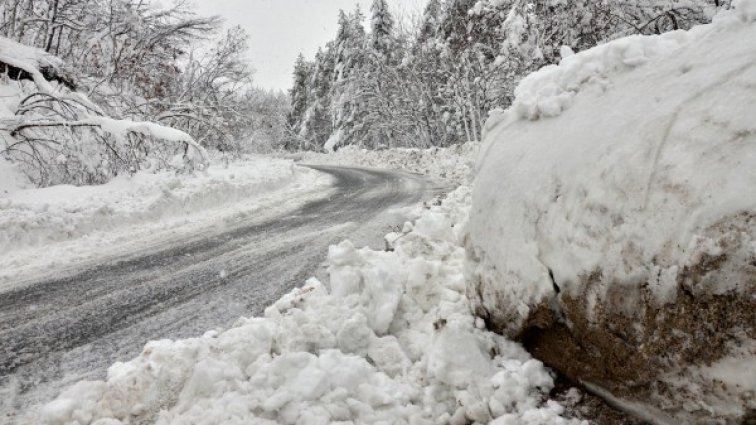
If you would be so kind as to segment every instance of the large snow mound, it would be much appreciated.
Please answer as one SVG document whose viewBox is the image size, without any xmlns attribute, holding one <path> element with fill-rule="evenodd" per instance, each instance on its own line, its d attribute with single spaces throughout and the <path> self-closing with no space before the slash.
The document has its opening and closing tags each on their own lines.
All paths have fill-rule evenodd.
<svg viewBox="0 0 756 425">
<path fill-rule="evenodd" d="M 116 424 L 137 423 L 178 424 L 460 424 L 472 423 L 513 424 L 566 424 L 579 422 L 562 418 L 563 407 L 545 397 L 553 385 L 551 374 L 516 343 L 481 329 L 482 322 L 472 316 L 464 287 L 464 251 L 460 240 L 469 202 L 469 188 L 463 187 L 451 194 L 445 203 L 423 211 L 414 223 L 406 223 L 402 232 L 387 235 L 392 251 L 358 249 L 349 241 L 331 247 L 328 256 L 330 288 L 313 278 L 268 308 L 263 317 L 239 320 L 235 327 L 223 332 L 210 332 L 198 338 L 148 343 L 138 358 L 111 366 L 106 382 L 79 382 L 28 418 L 32 424 Z"/>
<path fill-rule="evenodd" d="M 716 255 L 721 246 L 708 229 L 729 217 L 756 212 L 756 84 L 756 26 L 726 14 L 714 24 L 666 36 L 622 39 L 570 57 L 565 70 L 547 69 L 528 78 L 527 84 L 550 81 L 599 58 L 612 63 L 615 56 L 601 54 L 619 48 L 624 51 L 668 44 L 669 39 L 687 40 L 664 56 L 608 78 L 587 80 L 573 96 L 572 105 L 553 118 L 531 121 L 523 119 L 519 100 L 511 110 L 495 115 L 487 124 L 487 135 L 478 160 L 470 231 L 473 244 L 482 257 L 477 271 L 482 279 L 499 282 L 499 297 L 510 297 L 521 315 L 554 292 L 548 269 L 564 290 L 599 268 L 618 283 L 635 284 L 656 275 L 652 288 L 660 301 L 674 301 L 675 277 L 684 266 L 696 263 L 703 255 Z M 752 289 L 737 284 L 737 280 L 710 282 L 714 292 Z M 733 236 L 744 247 L 743 255 L 754 255 L 752 241 L 745 234 Z"/>
<path fill-rule="evenodd" d="M 117 228 L 142 222 L 158 221 L 165 217 L 183 215 L 241 201 L 264 192 L 279 189 L 293 179 L 297 173 L 315 173 L 295 166 L 292 161 L 265 157 L 250 156 L 245 160 L 232 163 L 226 166 L 219 163 L 205 171 L 186 176 L 166 171 L 159 172 L 141 171 L 132 176 L 122 175 L 103 185 L 93 186 L 81 186 L 61 185 L 44 188 L 18 190 L 18 183 L 14 184 L 13 190 L 0 191 L 0 250 L 13 250 L 81 237 L 90 233 L 103 230 L 112 231 Z M 15 171 L 4 160 L 0 165 L 0 172 L 3 176 Z"/>
<path fill-rule="evenodd" d="M 754 337 L 756 274 L 756 26 L 753 12 L 756 1 L 740 0 L 736 10 L 720 14 L 712 24 L 658 36 L 624 38 L 566 58 L 557 66 L 545 68 L 526 78 L 519 87 L 513 107 L 490 118 L 477 163 L 469 232 L 471 287 L 478 314 L 489 319 L 489 325 L 513 336 L 527 325 L 545 326 L 543 313 L 559 307 L 570 330 L 588 334 L 600 324 L 606 327 L 604 338 L 628 346 L 627 356 L 618 356 L 616 371 L 641 374 L 639 362 L 665 357 L 666 364 L 716 360 L 735 344 Z M 709 398 L 703 404 L 690 403 L 685 409 L 710 413 L 730 409 Z M 703 384 L 697 389 L 714 398 L 747 397 L 740 386 L 736 396 L 707 390 Z M 734 410 L 754 409 L 752 396 Z M 703 331 L 701 320 L 720 331 Z"/>
</svg>

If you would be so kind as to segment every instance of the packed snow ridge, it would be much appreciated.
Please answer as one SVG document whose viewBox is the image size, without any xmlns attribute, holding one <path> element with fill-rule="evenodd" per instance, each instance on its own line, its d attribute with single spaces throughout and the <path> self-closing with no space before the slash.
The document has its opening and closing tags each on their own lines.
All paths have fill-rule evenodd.
<svg viewBox="0 0 756 425">
<path fill-rule="evenodd" d="M 378 150 L 368 150 L 351 145 L 343 147 L 335 152 L 327 154 L 311 152 L 306 152 L 294 157 L 304 163 L 349 166 L 374 167 L 378 166 L 388 169 L 393 169 L 417 173 L 458 184 L 465 183 L 470 179 L 475 156 L 481 144 L 477 142 L 469 142 L 464 144 L 447 147 L 436 147 L 427 149 L 405 148 L 398 148 Z"/>
<path fill-rule="evenodd" d="M 34 188 L 16 167 L 0 159 L 0 247 L 4 254 L 0 259 L 0 288 L 17 287 L 32 279 L 50 275 L 61 276 L 71 269 L 138 252 L 145 252 L 180 238 L 197 236 L 209 230 L 233 226 L 244 220 L 262 220 L 284 211 L 294 210 L 305 203 L 328 195 L 333 189 L 331 176 L 308 168 L 296 166 L 292 161 L 247 154 L 243 159 L 228 161 L 221 157 L 214 158 L 209 169 L 180 174 L 164 170 L 141 170 L 133 175 L 123 174 L 103 185 L 89 186 L 58 185 L 45 188 Z M 37 255 L 43 246 L 46 256 Z"/>
</svg>

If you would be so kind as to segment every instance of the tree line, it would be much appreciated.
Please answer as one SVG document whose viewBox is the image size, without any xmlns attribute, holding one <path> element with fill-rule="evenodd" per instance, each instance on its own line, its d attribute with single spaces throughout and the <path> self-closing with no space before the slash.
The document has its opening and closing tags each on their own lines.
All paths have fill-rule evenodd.
<svg viewBox="0 0 756 425">
<path fill-rule="evenodd" d="M 67 84 L 56 86 L 55 93 L 43 93 L 25 86 L 26 96 L 16 108 L 16 118 L 23 117 L 32 122 L 71 122 L 92 114 L 136 121 L 151 121 L 184 131 L 205 148 L 233 153 L 270 150 L 282 139 L 288 100 L 285 95 L 252 88 L 253 70 L 245 58 L 248 37 L 239 26 L 222 32 L 220 18 L 197 16 L 188 0 L 166 4 L 144 0 L 2 0 L 0 4 L 0 36 L 63 59 Z M 130 134 L 126 140 L 91 126 L 45 126 L 26 125 L 2 133 L 6 149 L 0 144 L 0 153 L 34 170 L 33 177 L 40 185 L 59 183 L 91 184 L 105 181 L 121 172 L 156 166 L 168 166 L 172 156 L 181 153 L 181 146 L 146 144 L 143 135 Z"/>
<path fill-rule="evenodd" d="M 494 108 L 506 108 L 511 104 L 517 84 L 524 76 L 545 65 L 558 63 L 564 45 L 573 51 L 580 51 L 612 39 L 633 34 L 657 34 L 709 22 L 719 8 L 731 6 L 723 0 L 429 0 L 421 16 L 395 19 L 386 0 L 374 0 L 370 11 L 369 34 L 364 26 L 365 16 L 358 7 L 350 13 L 339 11 L 337 35 L 310 60 L 300 55 L 295 63 L 290 94 L 291 109 L 287 119 L 285 147 L 292 150 L 332 150 L 348 144 L 369 148 L 446 146 L 480 139 L 487 113 Z"/>
</svg>

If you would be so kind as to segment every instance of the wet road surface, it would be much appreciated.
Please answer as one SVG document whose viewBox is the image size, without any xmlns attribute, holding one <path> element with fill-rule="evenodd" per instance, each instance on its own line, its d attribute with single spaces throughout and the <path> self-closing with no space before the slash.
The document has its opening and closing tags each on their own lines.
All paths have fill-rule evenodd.
<svg viewBox="0 0 756 425">
<path fill-rule="evenodd" d="M 326 255 L 328 245 L 349 237 L 359 245 L 382 246 L 382 236 L 403 220 L 400 213 L 391 212 L 430 197 L 441 189 L 420 176 L 395 172 L 339 167 L 312 166 L 335 177 L 335 191 L 327 197 L 306 204 L 293 213 L 258 223 L 241 223 L 209 235 L 203 234 L 147 252 L 134 253 L 61 278 L 36 282 L 0 294 L 0 423 L 13 423 L 17 414 L 33 405 L 53 399 L 61 389 L 81 379 L 102 379 L 109 365 L 116 361 L 125 361 L 137 355 L 148 340 L 197 336 L 208 330 L 227 327 L 239 317 L 257 315 L 268 305 L 318 271 Z"/>
</svg>

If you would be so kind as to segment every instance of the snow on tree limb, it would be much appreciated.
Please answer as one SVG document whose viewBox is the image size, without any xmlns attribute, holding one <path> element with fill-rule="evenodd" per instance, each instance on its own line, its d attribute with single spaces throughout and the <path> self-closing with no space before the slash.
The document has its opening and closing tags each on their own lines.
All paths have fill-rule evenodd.
<svg viewBox="0 0 756 425">
<path fill-rule="evenodd" d="M 52 95 L 55 91 L 51 84 L 46 80 L 38 68 L 32 64 L 26 61 L 4 53 L 0 53 L 0 62 L 3 62 L 11 66 L 22 70 L 31 76 L 35 84 L 41 92 Z"/>
<path fill-rule="evenodd" d="M 201 157 L 203 165 L 207 166 L 209 162 L 207 151 L 186 132 L 170 127 L 164 126 L 153 122 L 141 121 L 121 120 L 105 117 L 94 117 L 89 120 L 100 126 L 103 130 L 113 134 L 119 134 L 136 133 L 168 141 L 181 142 L 186 143 L 194 148 Z"/>
<path fill-rule="evenodd" d="M 83 119 L 74 121 L 58 120 L 38 120 L 18 119 L 2 120 L 0 131 L 7 131 L 12 135 L 27 128 L 52 127 L 98 127 L 108 133 L 118 136 L 122 136 L 133 133 L 168 141 L 181 142 L 188 144 L 201 156 L 203 165 L 209 165 L 208 152 L 188 134 L 180 130 L 151 122 L 135 121 L 98 116 L 90 116 Z"/>
<path fill-rule="evenodd" d="M 50 100 L 64 102 L 69 100 L 84 108 L 86 114 L 83 118 L 76 120 L 46 119 L 32 119 L 18 116 L 14 118 L 2 120 L 0 130 L 8 131 L 13 136 L 24 129 L 46 127 L 98 127 L 104 131 L 118 137 L 131 133 L 135 133 L 168 141 L 183 142 L 195 149 L 202 159 L 202 163 L 206 166 L 209 162 L 206 150 L 195 141 L 193 137 L 183 131 L 151 122 L 115 119 L 104 116 L 102 109 L 90 101 L 87 97 L 75 92 L 63 94 L 47 80 L 40 70 L 41 65 L 52 65 L 56 57 L 30 47 L 2 38 L 2 46 L 7 47 L 4 52 L 0 54 L 0 62 L 12 67 L 17 68 L 30 76 L 39 92 L 35 94 Z"/>
</svg>

